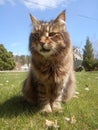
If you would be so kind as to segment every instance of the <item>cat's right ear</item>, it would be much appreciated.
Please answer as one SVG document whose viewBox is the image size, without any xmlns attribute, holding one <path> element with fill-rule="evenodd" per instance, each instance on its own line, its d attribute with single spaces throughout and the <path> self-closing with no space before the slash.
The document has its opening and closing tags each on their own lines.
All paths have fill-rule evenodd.
<svg viewBox="0 0 98 130">
<path fill-rule="evenodd" d="M 39 20 L 35 17 L 30 14 L 30 16 L 32 23 L 35 29 L 36 27 L 37 29 L 37 27 L 39 24 Z"/>
<path fill-rule="evenodd" d="M 61 12 L 57 17 L 55 21 L 60 23 L 61 24 L 65 24 L 66 20 L 66 11 L 65 10 Z"/>
</svg>

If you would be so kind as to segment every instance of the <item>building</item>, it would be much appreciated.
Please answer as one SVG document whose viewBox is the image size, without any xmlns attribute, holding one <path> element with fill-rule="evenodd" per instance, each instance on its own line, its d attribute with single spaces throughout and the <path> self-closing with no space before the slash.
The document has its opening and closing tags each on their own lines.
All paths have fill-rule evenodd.
<svg viewBox="0 0 98 130">
<path fill-rule="evenodd" d="M 73 51 L 74 63 L 74 67 L 75 69 L 82 65 L 83 57 L 83 56 L 79 48 L 75 47 L 74 49 L 73 47 Z"/>
</svg>

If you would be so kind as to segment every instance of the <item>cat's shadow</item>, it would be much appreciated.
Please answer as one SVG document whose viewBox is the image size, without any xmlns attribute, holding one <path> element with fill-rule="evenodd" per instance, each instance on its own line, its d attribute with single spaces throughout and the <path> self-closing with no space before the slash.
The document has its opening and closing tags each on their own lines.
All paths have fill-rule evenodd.
<svg viewBox="0 0 98 130">
<path fill-rule="evenodd" d="M 28 114 L 29 116 L 29 114 L 33 116 L 35 114 L 39 111 L 40 111 L 38 108 L 30 104 L 24 100 L 22 96 L 15 96 L 13 97 L 1 104 L 0 105 L 0 117 L 6 117 L 4 118 L 8 117 L 9 118 L 18 116 L 22 114 L 26 114 L 24 115 Z"/>
</svg>

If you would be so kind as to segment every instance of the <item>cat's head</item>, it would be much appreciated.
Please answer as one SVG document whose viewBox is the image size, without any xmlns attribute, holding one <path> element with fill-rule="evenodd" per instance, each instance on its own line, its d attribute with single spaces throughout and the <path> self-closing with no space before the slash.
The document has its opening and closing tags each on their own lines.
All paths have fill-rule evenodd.
<svg viewBox="0 0 98 130">
<path fill-rule="evenodd" d="M 66 30 L 65 24 L 66 18 L 65 11 L 62 12 L 58 15 L 56 19 L 52 20 L 49 22 L 47 22 L 41 21 L 36 18 L 30 14 L 31 19 L 33 26 L 33 30 L 30 36 L 30 39 L 29 48 L 32 54 L 35 51 L 41 55 L 45 57 L 48 57 L 52 55 L 57 55 L 55 54 L 61 53 L 59 52 L 63 50 L 62 49 L 66 47 L 66 44 L 64 42 L 64 38 L 63 33 L 67 31 Z"/>
</svg>

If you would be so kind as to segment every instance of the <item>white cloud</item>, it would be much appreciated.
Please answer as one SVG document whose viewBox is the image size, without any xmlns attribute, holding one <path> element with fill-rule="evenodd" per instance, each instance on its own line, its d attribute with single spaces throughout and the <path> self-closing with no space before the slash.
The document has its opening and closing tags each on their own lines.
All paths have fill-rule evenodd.
<svg viewBox="0 0 98 130">
<path fill-rule="evenodd" d="M 11 5 L 15 5 L 15 0 L 0 0 L 0 5 L 5 5 L 3 4 L 10 3 Z"/>
<path fill-rule="evenodd" d="M 27 8 L 32 9 L 38 9 L 43 10 L 51 8 L 49 9 L 53 8 L 56 8 L 60 6 L 67 8 L 65 7 L 70 3 L 74 1 L 77 1 L 75 0 L 16 0 L 18 1 L 14 0 L 0 0 L 0 5 L 5 5 L 3 4 L 10 3 L 12 5 L 18 4 L 16 3 L 18 2 L 22 2 L 22 4 L 24 4 Z"/>
<path fill-rule="evenodd" d="M 0 5 L 3 5 L 5 3 L 4 0 L 0 0 Z"/>
<path fill-rule="evenodd" d="M 16 5 L 15 0 L 7 0 L 11 5 L 15 5 L 15 3 Z"/>
<path fill-rule="evenodd" d="M 71 2 L 75 0 L 21 0 L 27 8 L 32 9 L 37 9 L 44 10 L 48 8 L 55 8 L 59 6 L 64 6 L 64 4 L 66 8 L 67 3 L 68 5 L 70 1 Z"/>
</svg>

